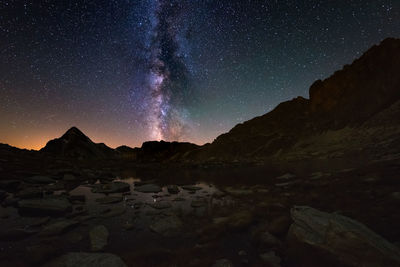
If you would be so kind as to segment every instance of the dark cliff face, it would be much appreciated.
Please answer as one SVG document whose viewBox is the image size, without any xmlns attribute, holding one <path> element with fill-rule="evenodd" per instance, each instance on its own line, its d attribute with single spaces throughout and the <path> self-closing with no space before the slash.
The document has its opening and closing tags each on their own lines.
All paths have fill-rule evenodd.
<svg viewBox="0 0 400 267">
<path fill-rule="evenodd" d="M 288 150 L 301 140 L 328 131 L 333 131 L 349 127 L 360 127 L 367 124 L 368 120 L 387 109 L 400 100 L 400 40 L 390 38 L 383 41 L 380 45 L 372 47 L 361 57 L 323 81 L 318 80 L 310 88 L 310 100 L 300 97 L 280 104 L 272 111 L 264 115 L 237 125 L 227 133 L 219 136 L 212 144 L 190 154 L 186 159 L 199 160 L 223 160 L 248 159 L 260 157 L 269 157 L 280 151 Z M 399 118 L 390 123 L 399 124 Z M 374 123 L 380 123 L 376 119 Z"/>
<path fill-rule="evenodd" d="M 76 127 L 71 127 L 65 134 L 59 138 L 54 139 L 49 141 L 43 149 L 39 150 L 53 155 L 60 156 L 75 158 L 80 159 L 89 159 L 104 158 L 111 157 L 115 155 L 115 151 L 104 144 L 103 143 L 97 144 L 92 141 Z"/>
<path fill-rule="evenodd" d="M 138 150 L 137 159 L 144 162 L 153 162 L 157 161 L 157 162 L 169 160 L 177 156 L 185 154 L 185 153 L 199 148 L 200 147 L 192 143 L 182 142 L 175 142 L 155 141 L 143 142 L 141 149 Z"/>
</svg>

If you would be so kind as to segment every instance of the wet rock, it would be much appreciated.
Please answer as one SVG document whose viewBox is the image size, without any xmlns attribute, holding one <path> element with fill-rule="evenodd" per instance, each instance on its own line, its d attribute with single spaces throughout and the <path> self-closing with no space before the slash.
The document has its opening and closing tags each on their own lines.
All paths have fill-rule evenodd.
<svg viewBox="0 0 400 267">
<path fill-rule="evenodd" d="M 159 209 L 164 209 L 171 208 L 172 205 L 168 202 L 164 201 L 158 201 L 150 204 L 148 205 L 152 207 L 152 208 Z"/>
<path fill-rule="evenodd" d="M 79 222 L 74 220 L 63 220 L 48 225 L 43 228 L 39 235 L 42 236 L 50 236 L 59 235 L 64 233 L 68 231 L 79 224 Z"/>
<path fill-rule="evenodd" d="M 224 188 L 225 192 L 233 196 L 240 197 L 246 196 L 250 195 L 254 193 L 253 190 L 249 189 L 241 188 L 225 187 L 227 188 Z"/>
<path fill-rule="evenodd" d="M 232 262 L 230 260 L 226 259 L 220 259 L 216 261 L 215 262 L 212 266 L 213 267 L 232 267 L 234 266 Z"/>
<path fill-rule="evenodd" d="M 263 247 L 268 248 L 277 247 L 281 246 L 282 242 L 270 233 L 268 231 L 264 231 L 264 232 L 258 234 L 256 238 L 257 238 L 258 243 Z"/>
<path fill-rule="evenodd" d="M 106 193 L 104 194 L 113 193 L 120 193 L 130 191 L 130 186 L 128 183 L 120 182 L 111 182 L 113 183 L 103 184 L 96 184 L 92 189 L 93 192 L 96 193 Z"/>
<path fill-rule="evenodd" d="M 136 185 L 134 190 L 139 192 L 146 193 L 157 193 L 162 191 L 162 188 L 160 186 L 153 184 L 144 184 L 146 185 L 137 186 Z"/>
<path fill-rule="evenodd" d="M 105 213 L 100 216 L 104 218 L 105 218 L 118 216 L 124 214 L 126 211 L 126 207 L 124 206 L 118 206 L 111 208 L 106 211 Z"/>
<path fill-rule="evenodd" d="M 85 202 L 86 200 L 86 196 L 84 195 L 72 195 L 68 196 L 68 199 L 72 202 Z"/>
<path fill-rule="evenodd" d="M 364 225 L 347 217 L 334 213 L 328 213 L 304 206 L 298 206 L 291 209 L 291 215 L 294 222 L 291 226 L 288 235 L 289 251 L 290 259 L 294 262 L 305 265 L 310 264 L 310 260 L 314 260 L 313 264 L 319 264 L 319 266 L 334 262 L 336 265 L 355 266 L 400 266 L 400 249 L 372 231 Z"/>
<path fill-rule="evenodd" d="M 231 229 L 237 230 L 245 228 L 249 226 L 253 221 L 253 215 L 250 211 L 244 210 L 243 211 L 239 211 L 229 216 L 228 227 L 233 228 Z"/>
<path fill-rule="evenodd" d="M 108 239 L 109 233 L 107 229 L 104 225 L 100 225 L 96 226 L 90 230 L 89 234 L 91 245 L 91 250 L 94 251 L 100 251 L 104 249 L 108 242 Z"/>
<path fill-rule="evenodd" d="M 150 226 L 150 229 L 155 232 L 164 236 L 172 236 L 178 234 L 181 230 L 183 224 L 182 223 L 180 219 L 176 216 L 173 215 L 171 216 L 164 217 L 154 221 Z"/>
<path fill-rule="evenodd" d="M 24 239 L 29 237 L 32 235 L 37 233 L 38 231 L 29 230 L 16 228 L 14 229 L 9 229 L 1 230 L 0 233 L 0 241 L 15 241 Z"/>
<path fill-rule="evenodd" d="M 11 191 L 13 192 L 18 189 L 18 188 L 21 184 L 22 183 L 18 180 L 0 180 L 0 189 L 7 191 Z"/>
<path fill-rule="evenodd" d="M 180 191 L 178 187 L 179 186 L 173 185 L 171 185 L 167 187 L 168 192 L 171 194 L 178 194 Z"/>
<path fill-rule="evenodd" d="M 261 260 L 268 266 L 273 267 L 280 267 L 281 265 L 281 258 L 276 255 L 275 252 L 271 251 L 272 252 L 269 252 L 261 254 L 260 255 Z"/>
<path fill-rule="evenodd" d="M 121 258 L 113 254 L 107 253 L 85 253 L 79 252 L 81 253 L 68 253 L 49 262 L 42 267 L 74 267 L 78 266 L 91 267 L 127 267 L 127 265 L 123 262 Z"/>
<path fill-rule="evenodd" d="M 98 202 L 102 204 L 109 204 L 121 202 L 123 200 L 122 196 L 107 196 L 105 197 L 96 199 L 96 202 Z"/>
<path fill-rule="evenodd" d="M 201 187 L 192 185 L 185 185 L 181 187 L 183 188 L 182 189 L 189 191 L 197 191 L 202 189 Z"/>
<path fill-rule="evenodd" d="M 44 199 L 24 199 L 19 201 L 18 204 L 19 211 L 22 213 L 26 213 L 34 215 L 44 214 L 53 215 L 60 215 L 66 213 L 72 209 L 71 203 L 65 198 L 46 198 Z"/>
<path fill-rule="evenodd" d="M 179 197 L 175 198 L 172 200 L 178 202 L 184 201 L 186 200 L 186 199 Z"/>
<path fill-rule="evenodd" d="M 193 200 L 191 203 L 191 207 L 196 208 L 204 207 L 207 206 L 207 202 L 206 201 L 201 199 L 202 200 Z"/>
</svg>

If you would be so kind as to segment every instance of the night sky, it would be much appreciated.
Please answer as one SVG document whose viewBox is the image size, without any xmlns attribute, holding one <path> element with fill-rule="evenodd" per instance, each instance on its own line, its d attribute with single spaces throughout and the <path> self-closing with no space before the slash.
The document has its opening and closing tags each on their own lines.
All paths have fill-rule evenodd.
<svg viewBox="0 0 400 267">
<path fill-rule="evenodd" d="M 164 139 L 194 142 L 200 144 L 209 142 L 238 123 L 266 113 L 281 102 L 300 95 L 308 97 L 308 87 L 317 79 L 325 78 L 352 61 L 373 45 L 388 37 L 400 37 L 400 1 L 331 0 L 318 1 L 306 0 L 169 0 L 113 0 L 71 1 L 51 0 L 13 1 L 1 0 L 0 5 L 0 142 L 23 148 L 42 148 L 48 140 L 59 136 L 72 126 L 76 126 L 97 142 L 103 142 L 112 147 L 121 145 L 140 146 L 143 141 Z"/>
</svg>

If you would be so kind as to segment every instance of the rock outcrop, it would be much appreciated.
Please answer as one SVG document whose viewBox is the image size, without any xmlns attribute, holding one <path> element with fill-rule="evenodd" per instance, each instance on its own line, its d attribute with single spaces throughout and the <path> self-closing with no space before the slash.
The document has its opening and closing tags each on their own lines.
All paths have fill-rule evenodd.
<svg viewBox="0 0 400 267">
<path fill-rule="evenodd" d="M 375 233 L 364 225 L 347 217 L 334 213 L 330 213 L 322 212 L 313 208 L 304 206 L 298 206 L 291 209 L 291 215 L 294 222 L 289 229 L 288 240 L 292 261 L 296 262 L 296 266 L 363 266 L 367 267 L 380 266 L 400 266 L 400 249 Z"/>
</svg>

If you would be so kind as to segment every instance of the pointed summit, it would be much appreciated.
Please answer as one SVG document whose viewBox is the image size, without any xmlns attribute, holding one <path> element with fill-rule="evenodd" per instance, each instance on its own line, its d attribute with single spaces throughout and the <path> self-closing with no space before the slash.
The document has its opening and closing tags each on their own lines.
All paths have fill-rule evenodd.
<svg viewBox="0 0 400 267">
<path fill-rule="evenodd" d="M 40 150 L 54 155 L 61 156 L 71 157 L 79 159 L 86 159 L 105 158 L 113 156 L 115 153 L 115 151 L 104 144 L 97 144 L 95 143 L 81 131 L 76 127 L 71 127 L 68 131 L 59 138 L 54 139 L 49 141 L 44 148 Z"/>
</svg>

